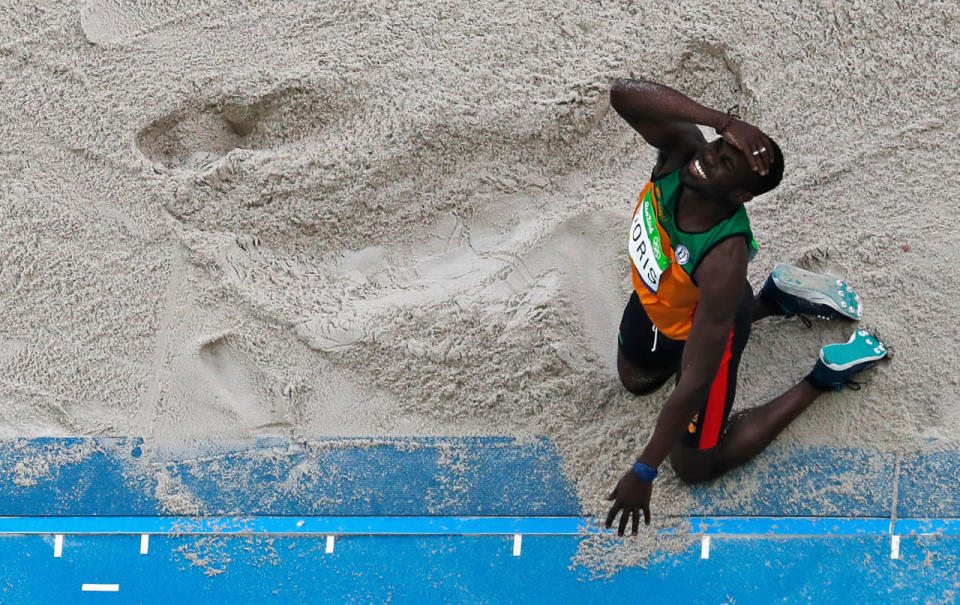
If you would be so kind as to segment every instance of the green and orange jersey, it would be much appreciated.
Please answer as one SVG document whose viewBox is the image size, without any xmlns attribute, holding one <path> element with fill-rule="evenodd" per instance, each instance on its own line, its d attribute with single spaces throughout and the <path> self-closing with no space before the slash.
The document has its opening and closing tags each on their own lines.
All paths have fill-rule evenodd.
<svg viewBox="0 0 960 605">
<path fill-rule="evenodd" d="M 732 216 L 704 232 L 692 233 L 683 231 L 676 225 L 676 210 L 681 188 L 679 169 L 647 184 L 641 193 L 633 217 L 628 242 L 628 250 L 631 262 L 633 286 L 651 321 L 666 336 L 675 340 L 685 340 L 689 333 L 700 292 L 692 277 L 698 266 L 714 246 L 731 237 L 744 237 L 748 246 L 748 260 L 752 260 L 758 250 L 745 209 L 742 205 Z"/>
</svg>

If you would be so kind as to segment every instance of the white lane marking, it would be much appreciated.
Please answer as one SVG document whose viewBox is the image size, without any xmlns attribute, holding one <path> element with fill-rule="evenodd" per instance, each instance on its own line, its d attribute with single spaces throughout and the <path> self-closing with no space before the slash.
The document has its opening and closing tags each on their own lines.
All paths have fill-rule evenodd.
<svg viewBox="0 0 960 605">
<path fill-rule="evenodd" d="M 335 537 L 331 535 L 326 537 L 326 542 L 325 553 L 329 554 L 334 552 Z"/>
<path fill-rule="evenodd" d="M 53 556 L 56 558 L 60 558 L 62 555 L 63 544 L 64 536 L 61 534 L 56 534 L 55 536 L 54 551 Z"/>
<path fill-rule="evenodd" d="M 701 559 L 709 559 L 710 553 L 710 546 L 711 540 L 710 536 L 704 536 L 702 540 L 701 547 Z"/>
<path fill-rule="evenodd" d="M 522 534 L 515 534 L 513 544 L 513 556 L 518 557 L 521 555 L 522 545 Z"/>
<path fill-rule="evenodd" d="M 891 538 L 891 550 L 890 559 L 900 559 L 900 552 L 899 554 L 900 547 L 900 535 L 892 535 Z"/>
<path fill-rule="evenodd" d="M 119 592 L 119 584 L 97 584 L 89 583 L 91 584 L 84 583 L 86 584 L 82 584 L 81 591 L 106 592 Z"/>
<path fill-rule="evenodd" d="M 140 554 L 144 555 L 148 554 L 149 548 L 149 534 L 141 534 L 140 547 Z"/>
</svg>

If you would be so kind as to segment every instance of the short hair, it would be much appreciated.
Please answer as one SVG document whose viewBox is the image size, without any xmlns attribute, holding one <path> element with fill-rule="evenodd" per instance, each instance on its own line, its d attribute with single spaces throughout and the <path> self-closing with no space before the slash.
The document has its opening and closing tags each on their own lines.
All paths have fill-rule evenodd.
<svg viewBox="0 0 960 605">
<path fill-rule="evenodd" d="M 784 164 L 783 155 L 781 149 L 773 139 L 768 139 L 773 149 L 774 158 L 766 175 L 757 175 L 747 187 L 748 191 L 756 197 L 775 188 L 779 185 L 782 179 L 784 168 Z"/>
</svg>

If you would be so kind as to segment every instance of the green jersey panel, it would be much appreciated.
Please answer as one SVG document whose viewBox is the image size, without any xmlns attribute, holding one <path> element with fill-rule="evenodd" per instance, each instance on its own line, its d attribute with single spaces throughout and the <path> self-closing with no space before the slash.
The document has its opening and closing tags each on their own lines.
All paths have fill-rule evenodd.
<svg viewBox="0 0 960 605">
<path fill-rule="evenodd" d="M 752 261 L 758 251 L 758 245 L 753 235 L 749 219 L 745 208 L 742 204 L 733 215 L 705 232 L 693 233 L 683 231 L 677 226 L 675 218 L 678 199 L 681 189 L 680 172 L 684 167 L 654 181 L 654 191 L 659 203 L 658 222 L 668 235 L 677 262 L 691 278 L 699 264 L 714 246 L 731 237 L 744 237 L 748 245 L 748 262 Z"/>
</svg>

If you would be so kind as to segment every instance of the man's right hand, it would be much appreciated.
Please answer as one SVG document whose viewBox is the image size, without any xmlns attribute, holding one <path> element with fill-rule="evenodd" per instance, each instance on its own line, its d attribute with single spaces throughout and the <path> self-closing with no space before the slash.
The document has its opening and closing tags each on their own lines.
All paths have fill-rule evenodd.
<svg viewBox="0 0 960 605">
<path fill-rule="evenodd" d="M 606 499 L 614 502 L 610 509 L 606 518 L 605 526 L 609 529 L 618 513 L 622 512 L 618 528 L 618 535 L 623 537 L 628 520 L 632 515 L 632 535 L 636 535 L 638 531 L 640 510 L 643 511 L 644 520 L 646 525 L 650 525 L 650 500 L 652 492 L 652 482 L 642 481 L 631 468 L 622 476 L 614 490 Z"/>
<path fill-rule="evenodd" d="M 739 119 L 734 118 L 722 131 L 718 133 L 729 143 L 742 151 L 752 169 L 762 175 L 767 174 L 770 164 L 774 161 L 773 147 L 768 138 L 759 128 Z"/>
</svg>

